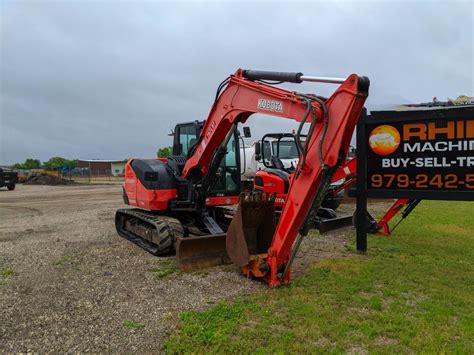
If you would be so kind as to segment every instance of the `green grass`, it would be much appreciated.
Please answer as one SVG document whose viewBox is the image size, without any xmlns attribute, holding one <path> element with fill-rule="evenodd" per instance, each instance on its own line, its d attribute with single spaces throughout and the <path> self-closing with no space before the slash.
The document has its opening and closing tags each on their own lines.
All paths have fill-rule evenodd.
<svg viewBox="0 0 474 355">
<path fill-rule="evenodd" d="M 15 272 L 13 268 L 7 267 L 3 267 L 1 268 L 0 269 L 0 276 L 3 278 L 7 278 L 15 274 Z"/>
<path fill-rule="evenodd" d="M 15 274 L 15 270 L 13 268 L 9 267 L 0 267 L 0 286 L 1 286 L 5 285 L 8 279 Z"/>
<path fill-rule="evenodd" d="M 158 279 L 163 279 L 168 277 L 178 272 L 178 270 L 176 264 L 176 260 L 173 258 L 168 258 L 166 259 L 162 259 L 159 264 L 159 267 L 150 269 L 149 272 L 150 272 Z"/>
<path fill-rule="evenodd" d="M 205 312 L 184 312 L 179 327 L 165 343 L 165 349 L 170 352 L 236 352 L 241 353 L 306 352 L 359 352 L 364 351 L 388 353 L 397 352 L 437 352 L 474 353 L 474 203 L 424 201 L 399 227 L 392 237 L 369 236 L 369 250 L 367 255 L 321 261 L 316 263 L 302 276 L 294 278 L 290 286 L 272 290 L 265 290 L 251 296 L 242 297 L 231 303 L 221 303 Z M 353 244 L 348 250 L 354 250 Z"/>
<path fill-rule="evenodd" d="M 68 255 L 66 255 L 55 261 L 54 261 L 53 265 L 56 266 L 60 266 L 71 265 L 75 263 L 75 261 L 73 257 Z"/>
<path fill-rule="evenodd" d="M 123 323 L 124 326 L 130 329 L 141 329 L 145 327 L 145 324 L 138 322 L 127 320 L 126 319 Z"/>
</svg>

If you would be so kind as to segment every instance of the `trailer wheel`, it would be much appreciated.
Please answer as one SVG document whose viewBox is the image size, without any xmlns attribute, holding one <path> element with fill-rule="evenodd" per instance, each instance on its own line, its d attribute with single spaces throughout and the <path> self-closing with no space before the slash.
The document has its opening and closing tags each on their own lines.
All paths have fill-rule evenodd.
<svg viewBox="0 0 474 355">
<path fill-rule="evenodd" d="M 15 189 L 16 185 L 17 184 L 13 183 L 8 185 L 7 184 L 7 189 L 11 191 Z"/>
</svg>

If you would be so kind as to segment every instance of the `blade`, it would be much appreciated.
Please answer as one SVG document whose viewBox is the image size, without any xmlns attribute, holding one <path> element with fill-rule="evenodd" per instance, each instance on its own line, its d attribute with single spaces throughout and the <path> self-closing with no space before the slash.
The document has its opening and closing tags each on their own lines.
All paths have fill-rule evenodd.
<svg viewBox="0 0 474 355">
<path fill-rule="evenodd" d="M 317 228 L 321 234 L 341 228 L 352 226 L 352 221 L 353 217 L 351 216 L 348 216 L 344 217 L 339 217 L 332 219 L 323 219 L 317 222 Z"/>
</svg>

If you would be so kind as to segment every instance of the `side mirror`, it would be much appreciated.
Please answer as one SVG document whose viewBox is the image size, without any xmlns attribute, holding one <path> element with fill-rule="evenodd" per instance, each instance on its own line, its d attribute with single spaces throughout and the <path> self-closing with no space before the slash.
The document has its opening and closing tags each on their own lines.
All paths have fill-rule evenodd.
<svg viewBox="0 0 474 355">
<path fill-rule="evenodd" d="M 243 128 L 244 137 L 246 138 L 250 138 L 251 136 L 251 132 L 250 127 L 246 126 L 244 127 Z"/>
<path fill-rule="evenodd" d="M 262 142 L 258 141 L 256 142 L 255 143 L 255 160 L 257 161 L 261 160 L 262 156 L 261 158 L 261 143 Z"/>
</svg>

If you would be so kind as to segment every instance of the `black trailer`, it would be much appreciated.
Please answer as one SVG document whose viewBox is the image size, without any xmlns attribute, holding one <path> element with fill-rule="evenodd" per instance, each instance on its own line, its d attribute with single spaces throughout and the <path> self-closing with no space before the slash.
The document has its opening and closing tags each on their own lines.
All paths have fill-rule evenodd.
<svg viewBox="0 0 474 355">
<path fill-rule="evenodd" d="M 17 182 L 18 180 L 18 176 L 17 172 L 10 172 L 4 171 L 0 167 L 0 188 L 6 186 L 9 191 L 14 190 Z"/>
</svg>

